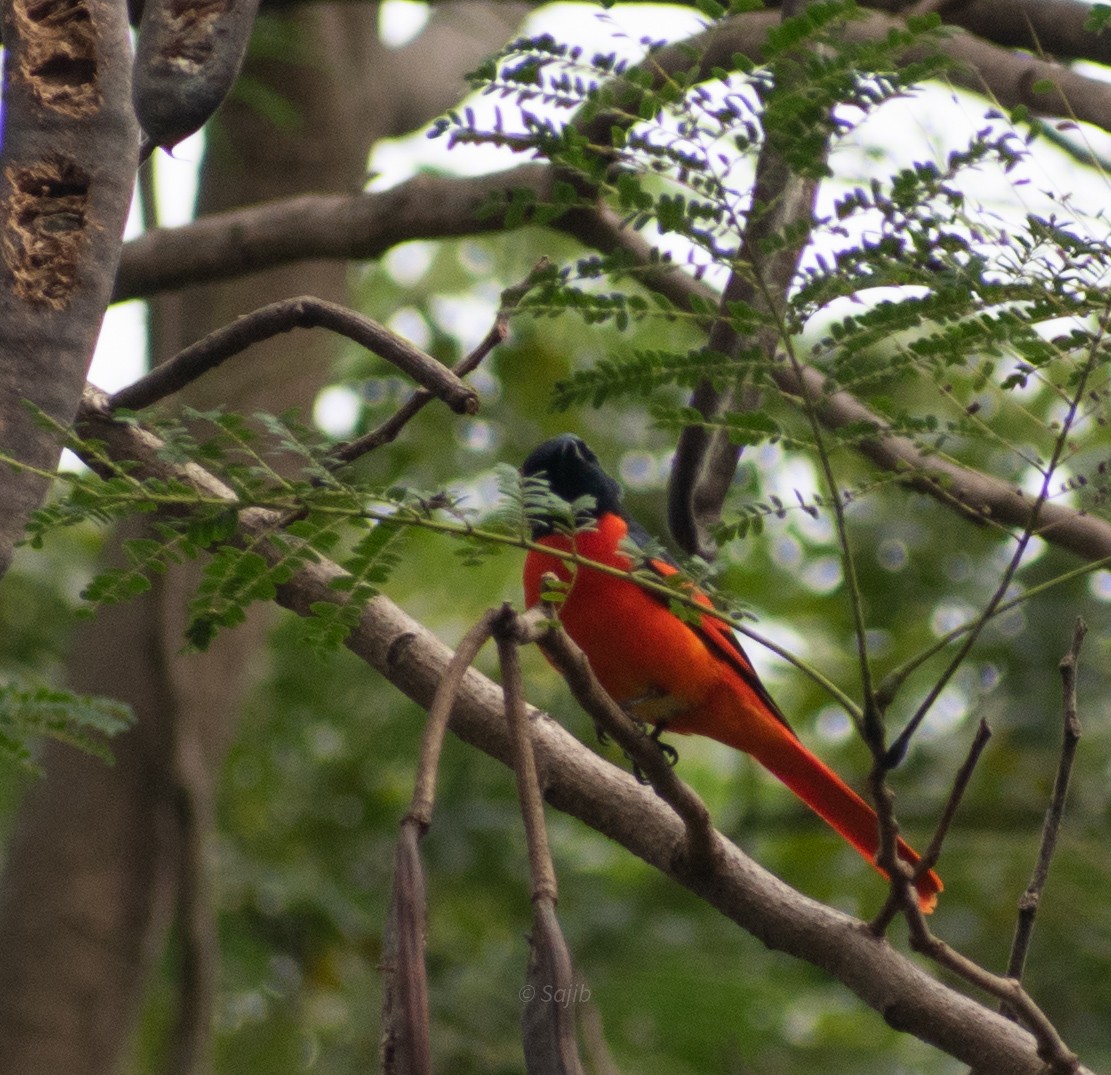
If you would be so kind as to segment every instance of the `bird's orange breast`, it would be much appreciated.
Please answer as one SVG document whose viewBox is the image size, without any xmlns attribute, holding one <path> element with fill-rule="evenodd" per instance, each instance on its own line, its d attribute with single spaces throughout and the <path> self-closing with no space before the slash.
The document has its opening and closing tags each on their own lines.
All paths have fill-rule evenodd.
<svg viewBox="0 0 1111 1075">
<path fill-rule="evenodd" d="M 698 635 L 655 598 L 633 582 L 532 550 L 527 557 L 524 578 L 526 601 L 531 605 L 540 597 L 542 576 L 549 571 L 571 585 L 557 613 L 568 634 L 585 653 L 598 680 L 614 699 L 627 706 L 637 717 L 653 722 L 672 720 L 701 705 L 718 682 L 717 664 Z M 617 550 L 628 530 L 625 521 L 616 515 L 605 515 L 595 530 L 578 533 L 573 538 L 552 534 L 540 540 L 547 547 L 575 552 L 584 558 L 626 570 L 632 566 L 630 558 Z"/>
</svg>

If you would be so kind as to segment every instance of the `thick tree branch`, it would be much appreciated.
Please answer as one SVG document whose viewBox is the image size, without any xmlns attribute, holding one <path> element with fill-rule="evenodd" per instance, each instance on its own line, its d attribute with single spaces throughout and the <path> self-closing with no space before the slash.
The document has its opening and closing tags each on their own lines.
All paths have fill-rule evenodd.
<svg viewBox="0 0 1111 1075">
<path fill-rule="evenodd" d="M 910 50 L 901 60 L 919 58 L 924 52 L 936 50 L 954 62 L 948 78 L 956 84 L 991 97 L 1007 108 L 1025 104 L 1034 114 L 1079 119 L 1111 132 L 1111 85 L 1049 60 L 1044 60 L 994 44 L 963 29 L 948 26 L 939 42 Z M 779 13 L 771 10 L 736 16 L 703 33 L 652 54 L 651 61 L 666 70 L 690 70 L 696 56 L 698 69 L 704 76 L 715 69 L 734 70 L 734 56 L 740 54 L 761 63 L 767 31 L 779 21 Z M 904 20 L 875 11 L 847 21 L 841 33 L 847 42 L 872 42 L 886 39 L 892 30 L 906 29 Z M 1057 90 L 1045 93 L 1035 92 L 1033 87 L 1045 79 L 1053 83 Z"/>
<path fill-rule="evenodd" d="M 550 192 L 551 172 L 542 165 L 527 165 L 514 170 L 468 179 L 423 174 L 385 192 L 356 195 L 308 195 L 212 214 L 179 228 L 155 230 L 125 244 L 112 301 L 144 297 L 196 283 L 228 279 L 278 265 L 313 259 L 375 259 L 400 243 L 418 239 L 441 239 L 500 231 L 505 225 L 499 214 L 479 217 L 480 206 L 518 187 L 530 190 L 543 200 Z"/>
<path fill-rule="evenodd" d="M 693 868 L 685 852 L 687 833 L 679 817 L 650 791 L 585 748 L 555 723 L 539 716 L 531 721 L 537 768 L 548 802 L 597 829 L 699 896 L 769 946 L 824 969 L 858 995 L 895 1028 L 914 1035 L 970 1065 L 1020 1075 L 1043 1072 L 1031 1035 L 995 1012 L 941 984 L 851 918 L 807 899 L 770 875 L 721 836 L 709 870 L 704 860 Z M 429 706 L 450 659 L 451 650 L 382 595 L 369 602 L 347 642 L 349 648 L 425 709 Z M 159 456 L 160 442 L 140 427 L 112 422 L 104 394 L 88 389 L 80 420 L 81 435 L 102 441 L 113 458 L 137 461 L 140 471 L 188 480 L 208 494 L 233 500 L 231 490 L 198 466 L 172 468 Z M 511 753 L 504 721 L 502 690 L 472 669 L 463 679 L 449 726 L 460 738 L 509 765 Z M 326 560 L 309 565 L 280 590 L 278 602 L 300 615 L 310 615 L 313 603 L 343 599 L 331 584 L 343 572 Z M 241 534 L 263 552 L 279 517 L 271 511 L 252 507 L 239 512 Z"/>
<path fill-rule="evenodd" d="M 953 6 L 952 10 L 942 12 L 943 19 L 997 45 L 1065 59 L 1084 59 L 1106 64 L 1111 63 L 1111 37 L 1085 29 L 1091 14 L 1091 5 L 1070 0 L 970 0 Z"/>
</svg>

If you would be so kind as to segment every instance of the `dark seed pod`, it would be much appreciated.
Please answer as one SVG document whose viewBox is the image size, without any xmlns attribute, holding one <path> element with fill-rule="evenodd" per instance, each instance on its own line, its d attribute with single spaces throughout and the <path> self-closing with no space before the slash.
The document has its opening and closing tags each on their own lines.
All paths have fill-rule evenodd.
<svg viewBox="0 0 1111 1075">
<path fill-rule="evenodd" d="M 171 147 L 201 127 L 211 116 L 231 88 L 242 64 L 258 5 L 258 0 L 146 0 L 137 39 L 133 84 L 133 97 L 137 116 L 149 144 Z"/>
</svg>

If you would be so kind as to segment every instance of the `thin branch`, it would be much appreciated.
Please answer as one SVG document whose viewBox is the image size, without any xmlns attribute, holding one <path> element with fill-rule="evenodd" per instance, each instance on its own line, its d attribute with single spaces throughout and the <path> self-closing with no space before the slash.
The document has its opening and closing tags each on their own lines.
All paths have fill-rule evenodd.
<svg viewBox="0 0 1111 1075">
<path fill-rule="evenodd" d="M 1036 533 L 1040 515 L 1049 498 L 1053 479 L 1064 453 L 1091 375 L 1099 359 L 1099 350 L 1106 335 L 1111 314 L 1111 308 L 1106 308 L 1100 317 L 1099 330 L 1092 341 L 1087 358 L 1079 373 L 1066 416 L 1062 419 L 1049 460 L 1044 468 L 1042 483 L 1011 556 L 991 597 L 985 605 L 976 623 L 965 636 L 958 650 L 933 685 L 883 759 L 883 766 L 890 769 L 901 761 L 913 735 L 945 687 L 974 646 L 982 631 L 1004 599 L 1031 539 Z"/>
<path fill-rule="evenodd" d="M 444 736 L 459 687 L 467 670 L 473 663 L 479 651 L 492 636 L 495 622 L 501 610 L 488 610 L 461 640 L 444 674 L 429 709 L 421 744 L 420 755 L 411 803 L 404 819 L 415 821 L 422 835 L 429 827 L 434 806 L 435 785 Z"/>
<path fill-rule="evenodd" d="M 524 695 L 518 649 L 519 626 L 516 615 L 508 604 L 500 610 L 495 628 L 511 753 L 528 852 L 534 915 L 523 1020 L 525 1057 L 529 1070 L 552 1072 L 561 1075 L 582 1075 L 582 1065 L 578 1053 L 572 1004 L 574 978 L 571 957 L 556 916 L 558 886 L 547 837 L 543 806 Z"/>
<path fill-rule="evenodd" d="M 922 914 L 910 913 L 910 940 L 913 948 L 982 990 L 1003 1001 L 1015 1011 L 1019 1019 L 1031 1032 L 1037 1041 L 1037 1056 L 1048 1064 L 1051 1072 L 1066 1075 L 1080 1070 L 1079 1059 L 1068 1047 L 1046 1015 L 1034 1002 L 1018 981 L 990 973 L 930 933 Z M 987 1070 L 1007 1070 L 990 1066 Z"/>
<path fill-rule="evenodd" d="M 884 705 L 889 705 L 903 684 L 924 663 L 975 627 L 979 620 L 977 616 L 943 634 L 932 644 L 887 674 L 877 688 L 877 695 Z M 1073 581 L 1095 571 L 1111 567 L 1111 557 L 1090 562 L 1023 590 L 1020 594 L 999 604 L 993 611 L 993 617 L 997 617 L 1056 587 Z"/>
<path fill-rule="evenodd" d="M 381 1042 L 382 1068 L 389 1075 L 426 1075 L 432 1069 L 429 1036 L 429 1005 L 425 953 L 426 893 L 419 844 L 431 823 L 440 755 L 447 726 L 464 675 L 491 634 L 498 610 L 490 610 L 467 632 L 448 665 L 428 709 L 410 807 L 402 819 L 396 852 L 390 904 L 383 940 L 384 985 Z"/>
<path fill-rule="evenodd" d="M 992 731 L 986 720 L 981 717 L 967 755 L 956 775 L 947 801 L 930 843 L 915 870 L 916 875 L 923 874 L 936 865 L 939 859 L 943 843 L 962 800 L 977 764 L 992 735 Z"/>
<path fill-rule="evenodd" d="M 476 369 L 492 350 L 508 337 L 510 315 L 527 293 L 547 270 L 550 263 L 546 257 L 541 258 L 523 281 L 502 291 L 500 305 L 493 325 L 481 342 L 467 355 L 453 366 L 451 372 L 461 379 Z M 375 429 L 357 438 L 339 445 L 330 453 L 329 460 L 335 465 L 344 465 L 394 440 L 411 419 L 435 397 L 428 389 L 417 389 L 393 415 Z"/>
<path fill-rule="evenodd" d="M 944 841 L 978 761 L 992 734 L 986 720 L 981 719 L 965 760 L 956 775 L 946 804 L 929 845 L 914 868 L 911 884 L 937 865 Z M 906 904 L 901 887 L 892 889 L 884 906 L 870 923 L 870 929 L 878 936 L 882 936 L 894 918 Z"/>
<path fill-rule="evenodd" d="M 205 336 L 135 382 L 112 395 L 109 400 L 110 407 L 140 410 L 181 389 L 253 344 L 297 328 L 323 327 L 352 340 L 393 364 L 458 413 L 474 414 L 479 407 L 475 392 L 442 364 L 378 322 L 346 307 L 311 296 L 301 296 L 275 302 L 246 314 Z"/>
<path fill-rule="evenodd" d="M 1061 750 L 1050 804 L 1044 821 L 1040 846 L 1031 879 L 1018 905 L 1018 917 L 1008 964 L 1007 975 L 1021 982 L 1041 897 L 1055 851 L 1064 813 L 1073 762 L 1081 733 L 1078 711 L 1076 680 L 1080 651 L 1087 629 L 1083 620 L 1078 618 L 1075 625 L 1072 643 L 1059 665 L 1063 695 L 1063 730 Z"/>
<path fill-rule="evenodd" d="M 913 908 L 908 910 L 912 946 L 999 999 L 1001 1013 L 1027 1026 L 1038 1038 L 1038 1054 L 1054 1072 L 1066 1073 L 1078 1070 L 1079 1059 L 1067 1046 L 1050 1021 L 1021 986 L 1021 978 L 1041 894 L 1047 878 L 1062 820 L 1073 759 L 1080 734 L 1076 693 L 1076 673 L 1081 645 L 1087 629 L 1082 620 L 1078 619 L 1069 651 L 1060 663 L 1064 698 L 1062 748 L 1051 802 L 1043 828 L 1042 841 L 1031 881 L 1019 904 L 1019 916 L 1006 976 L 994 975 L 971 961 L 931 934 L 924 917 Z M 923 867 L 934 864 L 946 829 L 974 766 L 990 734 L 982 720 L 977 736 L 958 777 L 941 823 L 923 861 Z M 888 915 L 892 899 L 875 924 Z"/>
</svg>

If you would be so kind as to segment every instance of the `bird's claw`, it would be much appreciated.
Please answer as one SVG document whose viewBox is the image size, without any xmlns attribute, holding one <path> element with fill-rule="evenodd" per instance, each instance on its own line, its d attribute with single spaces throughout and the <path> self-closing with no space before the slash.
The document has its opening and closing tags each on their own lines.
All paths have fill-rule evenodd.
<svg viewBox="0 0 1111 1075">
<path fill-rule="evenodd" d="M 651 731 L 646 732 L 647 738 L 654 742 L 670 767 L 675 767 L 679 759 L 679 753 L 675 747 L 662 741 L 660 737 L 667 729 L 666 722 L 661 722 L 653 727 Z M 634 759 L 630 758 L 634 778 L 642 785 L 646 785 L 650 782 Z M 638 722 L 643 730 L 644 726 L 642 722 Z"/>
</svg>

